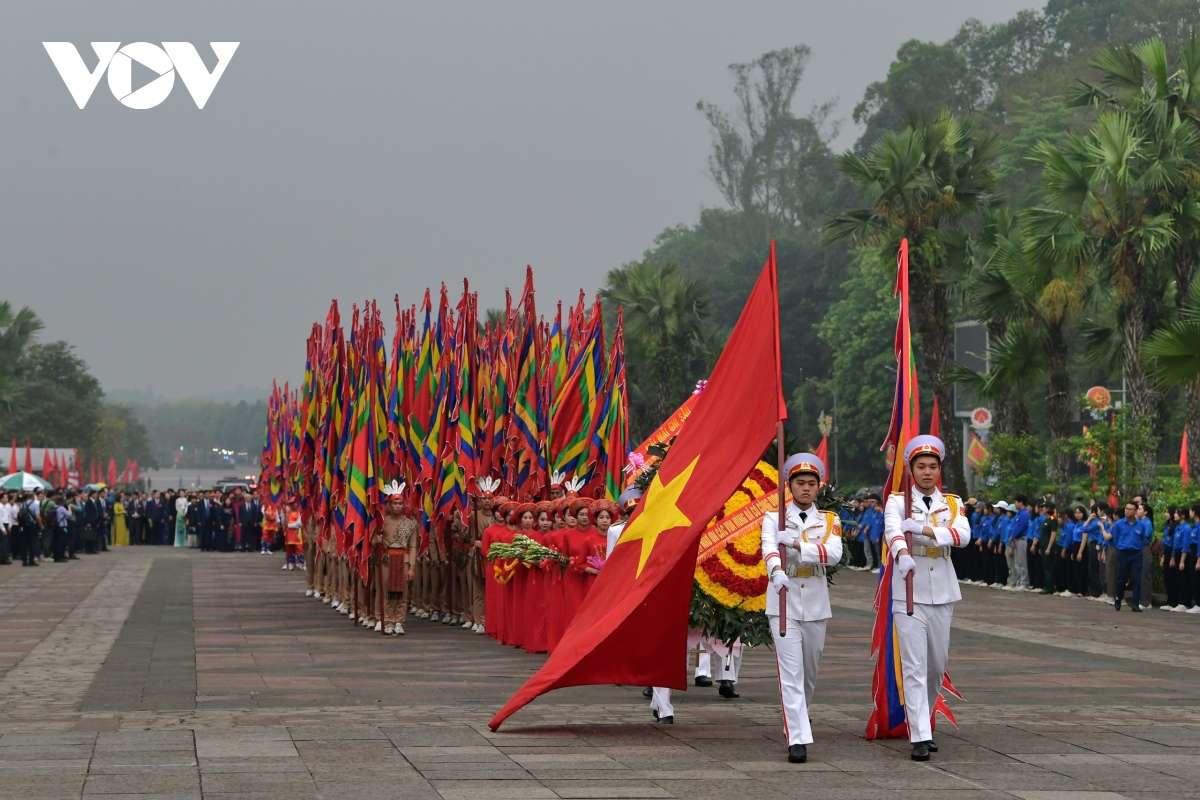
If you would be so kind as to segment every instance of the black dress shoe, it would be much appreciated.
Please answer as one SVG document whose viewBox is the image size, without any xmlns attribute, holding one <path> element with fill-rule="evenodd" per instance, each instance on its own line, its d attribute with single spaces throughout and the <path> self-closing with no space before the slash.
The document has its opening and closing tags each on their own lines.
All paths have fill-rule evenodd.
<svg viewBox="0 0 1200 800">
<path fill-rule="evenodd" d="M 694 685 L 698 687 L 710 687 L 714 684 L 711 678 L 706 676 L 697 676 L 694 680 Z"/>
<path fill-rule="evenodd" d="M 1132 613 L 1133 612 L 1137 613 L 1141 613 L 1141 609 L 1140 605 L 1131 605 L 1130 609 Z"/>
<path fill-rule="evenodd" d="M 739 693 L 735 690 L 733 681 L 725 680 L 720 681 L 719 692 L 720 696 L 727 699 L 732 699 L 740 697 Z"/>
<path fill-rule="evenodd" d="M 653 692 L 651 687 L 645 687 L 642 692 L 643 697 L 648 699 L 652 697 Z"/>
<path fill-rule="evenodd" d="M 924 743 L 930 753 L 937 753 L 939 748 L 933 740 L 928 740 Z"/>
<path fill-rule="evenodd" d="M 662 717 L 658 717 L 658 724 L 673 724 L 673 716 L 664 716 Z"/>
<path fill-rule="evenodd" d="M 788 763 L 805 763 L 807 759 L 806 745 L 800 744 L 788 746 Z"/>
<path fill-rule="evenodd" d="M 1119 612 L 1123 601 L 1119 597 L 1114 600 L 1114 606 L 1115 610 Z"/>
<path fill-rule="evenodd" d="M 912 760 L 922 762 L 930 760 L 930 751 L 926 742 L 918 742 L 913 744 L 911 758 Z"/>
<path fill-rule="evenodd" d="M 659 713 L 656 709 L 652 709 L 652 713 L 653 717 L 656 721 L 659 719 Z"/>
</svg>

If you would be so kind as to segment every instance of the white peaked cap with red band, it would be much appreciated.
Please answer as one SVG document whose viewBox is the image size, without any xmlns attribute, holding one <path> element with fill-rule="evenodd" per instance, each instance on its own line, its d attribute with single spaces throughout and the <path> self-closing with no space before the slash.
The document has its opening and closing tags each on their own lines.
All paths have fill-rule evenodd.
<svg viewBox="0 0 1200 800">
<path fill-rule="evenodd" d="M 824 482 L 826 478 L 826 467 L 823 461 L 813 453 L 800 453 L 791 456 L 784 462 L 784 472 L 788 480 L 795 475 L 804 472 L 812 473 L 817 476 L 819 481 Z"/>
<path fill-rule="evenodd" d="M 945 459 L 945 446 L 943 441 L 937 436 L 926 434 L 916 436 L 906 444 L 904 452 L 904 459 L 906 463 L 911 462 L 913 458 L 922 455 L 932 455 L 937 457 L 940 461 Z"/>
</svg>

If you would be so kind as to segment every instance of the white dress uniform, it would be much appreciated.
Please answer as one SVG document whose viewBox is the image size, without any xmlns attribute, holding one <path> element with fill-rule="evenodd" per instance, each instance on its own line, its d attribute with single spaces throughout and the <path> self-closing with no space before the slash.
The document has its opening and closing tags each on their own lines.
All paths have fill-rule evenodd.
<svg viewBox="0 0 1200 800">
<path fill-rule="evenodd" d="M 779 636 L 779 596 L 774 587 L 767 587 L 767 612 L 774 640 L 785 728 L 789 746 L 813 742 L 808 712 L 808 703 L 813 694 L 824 645 L 827 620 L 832 617 L 825 567 L 840 562 L 842 554 L 841 523 L 837 513 L 820 511 L 814 505 L 803 511 L 791 502 L 786 509 L 786 529 L 783 535 L 779 533 L 777 511 L 764 516 L 761 535 L 762 550 L 769 575 L 780 564 L 778 544 L 783 543 L 787 548 L 785 569 L 789 577 L 786 601 L 786 636 Z M 798 541 L 799 551 L 791 545 Z"/>
<path fill-rule="evenodd" d="M 894 568 L 892 580 L 893 616 L 900 647 L 905 705 L 911 742 L 932 741 L 932 715 L 948 660 L 950 629 L 954 603 L 961 599 L 959 584 L 950 556 L 951 547 L 965 547 L 971 539 L 971 529 L 960 498 L 935 490 L 928 497 L 914 486 L 912 490 L 912 520 L 932 529 L 934 537 L 912 534 L 914 614 L 910 617 L 906 614 L 905 581 Z M 884 512 L 885 538 L 893 559 L 905 548 L 903 494 L 895 493 L 888 497 Z"/>
</svg>

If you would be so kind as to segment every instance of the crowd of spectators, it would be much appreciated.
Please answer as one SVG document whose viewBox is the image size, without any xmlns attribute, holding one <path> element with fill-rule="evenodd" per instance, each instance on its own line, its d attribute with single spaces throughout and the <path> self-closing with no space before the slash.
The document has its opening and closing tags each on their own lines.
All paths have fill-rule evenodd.
<svg viewBox="0 0 1200 800">
<path fill-rule="evenodd" d="M 960 583 L 1016 592 L 1025 591 L 1071 598 L 1082 598 L 1110 604 L 1120 611 L 1127 589 L 1131 595 L 1127 606 L 1134 611 L 1150 608 L 1154 563 L 1161 565 L 1165 597 L 1161 610 L 1200 614 L 1200 559 L 1196 558 L 1200 537 L 1200 505 L 1167 508 L 1165 520 L 1156 536 L 1153 509 L 1140 495 L 1112 508 L 1106 499 L 1092 499 L 1088 505 L 1078 502 L 1059 510 L 1051 499 L 1016 496 L 1012 502 L 966 499 L 963 510 L 971 521 L 972 541 L 966 548 L 954 548 L 952 557 Z M 882 502 L 878 493 L 858 497 L 842 516 L 851 569 L 877 571 L 880 566 L 880 541 L 883 530 Z"/>
<path fill-rule="evenodd" d="M 263 510 L 258 497 L 234 492 L 173 490 L 145 492 L 121 492 L 103 488 L 86 488 L 0 492 L 0 565 L 18 561 L 25 566 L 37 566 L 44 560 L 63 562 L 119 546 L 171 545 L 211 551 L 244 552 L 283 548 L 283 540 L 263 542 Z"/>
</svg>

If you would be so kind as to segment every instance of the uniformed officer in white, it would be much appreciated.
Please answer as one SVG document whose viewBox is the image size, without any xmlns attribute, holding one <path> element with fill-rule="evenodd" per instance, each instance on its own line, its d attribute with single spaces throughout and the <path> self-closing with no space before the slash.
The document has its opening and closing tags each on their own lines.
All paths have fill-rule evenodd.
<svg viewBox="0 0 1200 800">
<path fill-rule="evenodd" d="M 832 616 L 825 566 L 839 563 L 842 554 L 841 523 L 837 513 L 820 511 L 813 504 L 826 472 L 825 464 L 813 454 L 801 453 L 790 457 L 783 466 L 793 500 L 787 505 L 785 530 L 779 531 L 777 511 L 765 514 L 761 534 L 762 550 L 770 581 L 767 593 L 767 614 L 775 645 L 789 762 L 805 763 L 807 754 L 806 745 L 813 741 L 808 712 L 808 704 L 813 694 L 825 640 L 826 622 Z M 786 588 L 786 632 L 781 638 L 779 629 L 779 588 Z M 779 545 L 786 548 L 786 563 L 780 562 Z"/>
<path fill-rule="evenodd" d="M 948 661 L 950 629 L 954 603 L 961 599 L 957 578 L 950 556 L 951 548 L 967 546 L 972 532 L 960 497 L 942 493 L 936 488 L 945 452 L 944 442 L 933 435 L 919 435 L 907 443 L 904 454 L 912 476 L 911 519 L 904 516 L 904 496 L 900 493 L 890 494 L 884 511 L 885 539 L 896 564 L 892 580 L 893 617 L 900 648 L 905 706 L 913 760 L 926 761 L 937 748 L 932 739 L 932 716 Z M 914 613 L 911 617 L 906 614 L 905 575 L 913 574 Z M 905 532 L 911 533 L 913 552 L 906 549 Z"/>
</svg>

